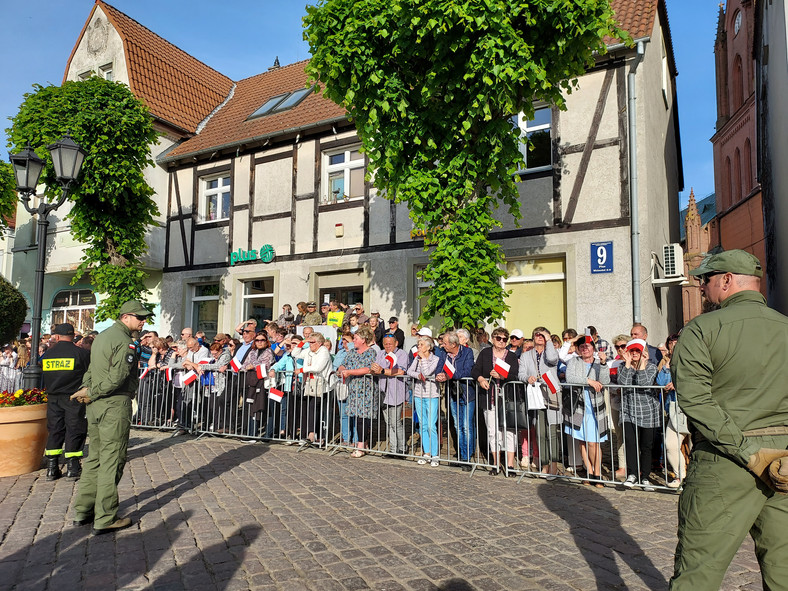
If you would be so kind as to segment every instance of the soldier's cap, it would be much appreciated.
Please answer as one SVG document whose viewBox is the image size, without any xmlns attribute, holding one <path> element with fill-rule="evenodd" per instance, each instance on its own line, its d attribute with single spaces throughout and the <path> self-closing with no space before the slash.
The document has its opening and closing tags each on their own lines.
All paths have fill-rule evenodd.
<svg viewBox="0 0 788 591">
<path fill-rule="evenodd" d="M 119 312 L 119 317 L 128 314 L 148 318 L 154 315 L 149 311 L 137 300 L 130 300 L 122 305 Z"/>
<path fill-rule="evenodd" d="M 735 249 L 715 254 L 707 257 L 703 260 L 698 268 L 690 271 L 690 275 L 697 276 L 718 273 L 729 273 L 762 277 L 763 273 L 759 259 L 753 255 L 743 250 Z"/>
<path fill-rule="evenodd" d="M 314 302 L 309 302 L 305 305 L 307 305 L 307 307 L 316 307 L 316 303 Z"/>
<path fill-rule="evenodd" d="M 68 323 L 63 323 L 61 324 L 57 324 L 54 329 L 52 334 L 55 335 L 68 336 L 72 336 L 75 334 L 75 330 L 72 324 Z"/>
</svg>

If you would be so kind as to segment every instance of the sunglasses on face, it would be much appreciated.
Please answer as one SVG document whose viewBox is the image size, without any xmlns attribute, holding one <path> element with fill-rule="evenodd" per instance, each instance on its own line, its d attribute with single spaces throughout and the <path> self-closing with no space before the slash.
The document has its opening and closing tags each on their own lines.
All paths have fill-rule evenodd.
<svg viewBox="0 0 788 591">
<path fill-rule="evenodd" d="M 618 349 L 625 349 L 626 347 L 626 345 L 615 345 L 615 348 Z"/>
<path fill-rule="evenodd" d="M 710 281 L 712 277 L 722 274 L 723 273 L 721 273 L 717 272 L 713 273 L 704 274 L 700 276 L 701 284 L 703 285 L 707 285 Z"/>
<path fill-rule="evenodd" d="M 507 338 L 503 336 L 493 336 L 494 340 L 501 342 L 506 342 L 507 340 Z"/>
<path fill-rule="evenodd" d="M 511 336 L 510 339 L 511 340 L 520 340 L 522 337 Z"/>
<path fill-rule="evenodd" d="M 267 341 L 267 339 L 255 339 L 255 342 L 260 343 L 268 342 Z"/>
<path fill-rule="evenodd" d="M 133 316 L 139 321 L 143 321 L 147 320 L 147 316 L 142 316 L 134 314 Z"/>
</svg>

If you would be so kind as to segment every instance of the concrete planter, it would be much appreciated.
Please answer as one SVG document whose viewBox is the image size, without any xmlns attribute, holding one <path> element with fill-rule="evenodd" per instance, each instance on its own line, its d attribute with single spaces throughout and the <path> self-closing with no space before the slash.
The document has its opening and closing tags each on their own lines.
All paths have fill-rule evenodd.
<svg viewBox="0 0 788 591">
<path fill-rule="evenodd" d="M 47 403 L 34 405 L 0 408 L 0 477 L 15 476 L 32 472 L 40 469 L 48 433 L 46 419 Z"/>
</svg>

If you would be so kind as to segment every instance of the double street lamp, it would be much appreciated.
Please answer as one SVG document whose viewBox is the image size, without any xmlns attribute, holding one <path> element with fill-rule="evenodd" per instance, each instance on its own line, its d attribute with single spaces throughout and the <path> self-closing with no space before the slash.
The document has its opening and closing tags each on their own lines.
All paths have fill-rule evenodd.
<svg viewBox="0 0 788 591">
<path fill-rule="evenodd" d="M 79 175 L 86 153 L 67 133 L 63 138 L 47 147 L 52 159 L 56 177 L 62 188 L 61 196 L 55 202 L 48 202 L 43 199 L 34 207 L 30 206 L 31 197 L 35 195 L 37 185 L 45 163 L 28 144 L 26 148 L 15 154 L 8 154 L 13 167 L 17 188 L 26 211 L 31 215 L 37 215 L 37 241 L 38 259 L 35 278 L 32 326 L 31 362 L 23 371 L 22 388 L 39 388 L 42 384 L 42 370 L 37 361 L 41 332 L 44 271 L 46 258 L 46 244 L 49 222 L 48 215 L 62 205 L 66 199 L 72 185 Z"/>
</svg>

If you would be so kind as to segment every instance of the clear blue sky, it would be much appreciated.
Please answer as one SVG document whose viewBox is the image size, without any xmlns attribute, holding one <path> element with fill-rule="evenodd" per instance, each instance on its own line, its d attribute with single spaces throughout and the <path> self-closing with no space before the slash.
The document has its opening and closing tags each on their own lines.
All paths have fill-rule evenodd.
<svg viewBox="0 0 788 591">
<path fill-rule="evenodd" d="M 290 0 L 235 0 L 217 3 L 204 0 L 110 0 L 109 3 L 177 46 L 234 80 L 238 80 L 262 72 L 272 64 L 276 56 L 285 64 L 308 58 L 307 45 L 302 39 L 301 18 L 305 13 L 301 3 Z M 7 160 L 5 128 L 9 126 L 7 118 L 15 114 L 26 92 L 30 91 L 33 83 L 60 84 L 67 59 L 94 4 L 93 0 L 0 0 L 0 12 L 4 17 L 3 33 L 0 37 L 0 156 Z M 678 69 L 678 95 L 685 182 L 682 204 L 686 202 L 691 186 L 699 198 L 714 191 L 711 138 L 716 117 L 713 44 L 717 21 L 718 0 L 667 0 L 668 9 Z"/>
</svg>

